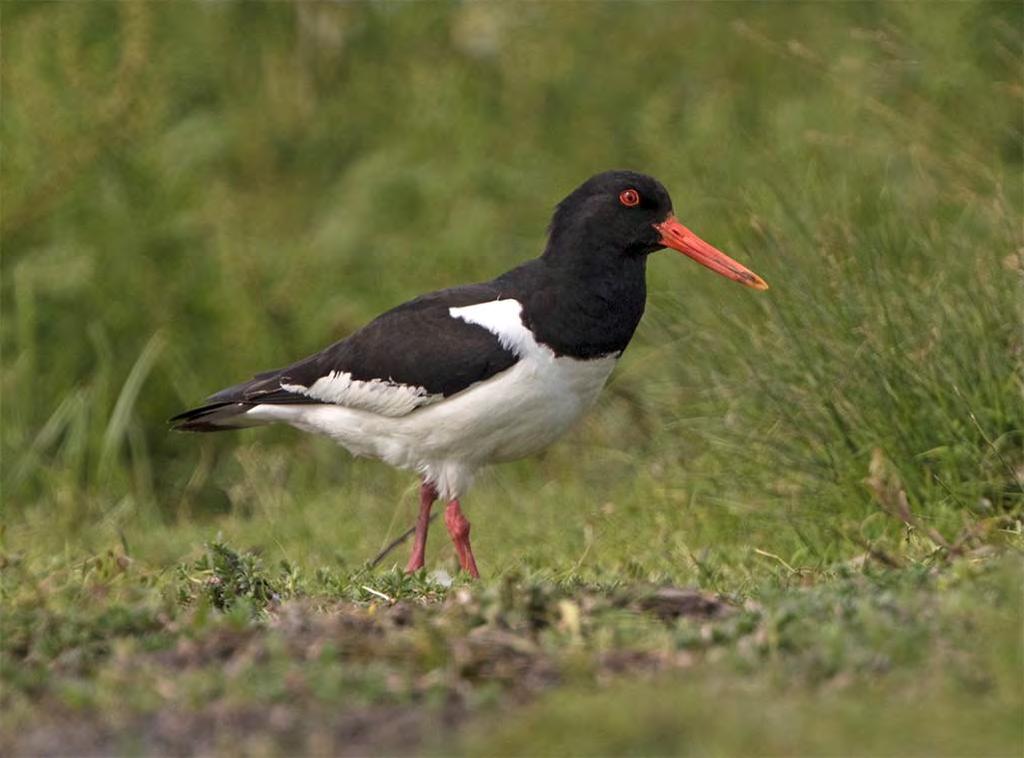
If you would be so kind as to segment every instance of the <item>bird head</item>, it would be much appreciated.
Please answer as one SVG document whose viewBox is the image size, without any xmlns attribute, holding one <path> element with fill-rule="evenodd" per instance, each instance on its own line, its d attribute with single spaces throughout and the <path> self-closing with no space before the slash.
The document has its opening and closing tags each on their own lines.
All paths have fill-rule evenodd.
<svg viewBox="0 0 1024 758">
<path fill-rule="evenodd" d="M 558 204 L 549 229 L 549 241 L 543 257 L 553 261 L 573 260 L 578 262 L 598 256 L 644 256 L 664 248 L 674 249 L 721 275 L 755 289 L 764 290 L 769 287 L 763 279 L 699 237 L 679 222 L 674 213 L 672 201 L 665 187 L 653 177 L 633 171 L 616 170 L 597 174 L 583 183 Z"/>
</svg>

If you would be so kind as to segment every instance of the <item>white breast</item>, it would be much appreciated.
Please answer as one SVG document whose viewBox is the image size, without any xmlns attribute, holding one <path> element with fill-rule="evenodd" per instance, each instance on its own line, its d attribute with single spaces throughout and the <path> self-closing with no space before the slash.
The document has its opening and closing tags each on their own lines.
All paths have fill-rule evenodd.
<svg viewBox="0 0 1024 758">
<path fill-rule="evenodd" d="M 255 419 L 285 421 L 297 427 L 331 436 L 354 454 L 379 458 L 393 465 L 421 471 L 437 485 L 443 497 L 458 497 L 469 485 L 476 469 L 489 463 L 516 459 L 538 452 L 561 436 L 594 402 L 617 361 L 619 353 L 589 360 L 559 357 L 547 346 L 537 343 L 521 321 L 521 303 L 508 299 L 450 309 L 451 316 L 482 326 L 497 335 L 503 346 L 517 354 L 520 360 L 509 369 L 441 401 L 425 405 L 402 417 L 386 416 L 368 410 L 327 404 L 313 405 L 257 406 L 246 415 Z"/>
<path fill-rule="evenodd" d="M 536 342 L 533 335 L 522 323 L 520 303 L 512 298 L 449 310 L 452 316 L 482 326 L 496 335 L 503 346 L 519 356 L 519 362 L 509 370 L 476 388 L 470 388 L 459 410 L 477 429 L 477 440 L 488 439 L 489 460 L 509 460 L 529 455 L 545 447 L 560 436 L 593 404 L 618 358 L 618 354 L 593 360 L 579 360 L 567 357 L 556 357 L 551 349 Z"/>
</svg>

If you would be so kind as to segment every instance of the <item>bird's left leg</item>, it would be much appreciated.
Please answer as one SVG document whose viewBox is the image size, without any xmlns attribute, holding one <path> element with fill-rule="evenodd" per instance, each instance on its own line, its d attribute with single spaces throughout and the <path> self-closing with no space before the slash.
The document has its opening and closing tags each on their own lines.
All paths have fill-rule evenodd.
<svg viewBox="0 0 1024 758">
<path fill-rule="evenodd" d="M 469 538 L 470 528 L 470 523 L 461 512 L 459 501 L 455 499 L 450 502 L 446 509 L 445 516 L 445 522 L 459 557 L 461 568 L 475 578 L 479 578 L 479 574 L 472 551 Z"/>
<path fill-rule="evenodd" d="M 425 479 L 421 482 L 420 493 L 420 510 L 416 525 L 413 549 L 406 569 L 406 573 L 412 573 L 424 567 L 426 542 L 430 520 L 430 514 L 431 508 L 438 495 L 433 485 Z"/>
</svg>

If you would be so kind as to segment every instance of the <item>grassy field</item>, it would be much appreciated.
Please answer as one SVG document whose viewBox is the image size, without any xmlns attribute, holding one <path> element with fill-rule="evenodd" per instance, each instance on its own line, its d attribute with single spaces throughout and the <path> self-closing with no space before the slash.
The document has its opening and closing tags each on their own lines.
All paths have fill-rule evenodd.
<svg viewBox="0 0 1024 758">
<path fill-rule="evenodd" d="M 1024 749 L 1024 242 L 1022 230 L 1024 12 L 1018 2 L 848 4 L 55 3 L 6 1 L 2 13 L 2 483 L 2 753 L 20 755 L 141 753 L 569 755 L 1014 755 Z M 666 183 L 682 222 L 762 275 L 772 290 L 752 293 L 668 252 L 651 258 L 647 315 L 597 407 L 568 438 L 539 457 L 487 471 L 465 502 L 483 581 L 463 582 L 443 528 L 433 529 L 425 574 L 403 577 L 404 546 L 373 570 L 367 562 L 415 519 L 415 480 L 286 428 L 197 437 L 168 433 L 165 419 L 217 389 L 310 353 L 418 292 L 491 277 L 540 251 L 552 205 L 591 173 L 621 166 L 649 172 Z"/>
</svg>

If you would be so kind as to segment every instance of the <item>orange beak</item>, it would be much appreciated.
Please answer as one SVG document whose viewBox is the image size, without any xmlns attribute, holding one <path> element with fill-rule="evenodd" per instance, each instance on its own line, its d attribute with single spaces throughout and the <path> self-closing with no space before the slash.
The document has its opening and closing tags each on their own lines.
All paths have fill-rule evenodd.
<svg viewBox="0 0 1024 758">
<path fill-rule="evenodd" d="M 665 221 L 654 225 L 661 235 L 660 243 L 666 247 L 676 250 L 690 257 L 702 265 L 728 278 L 758 290 L 768 290 L 768 284 L 759 276 L 700 238 L 677 220 L 671 213 Z"/>
</svg>

